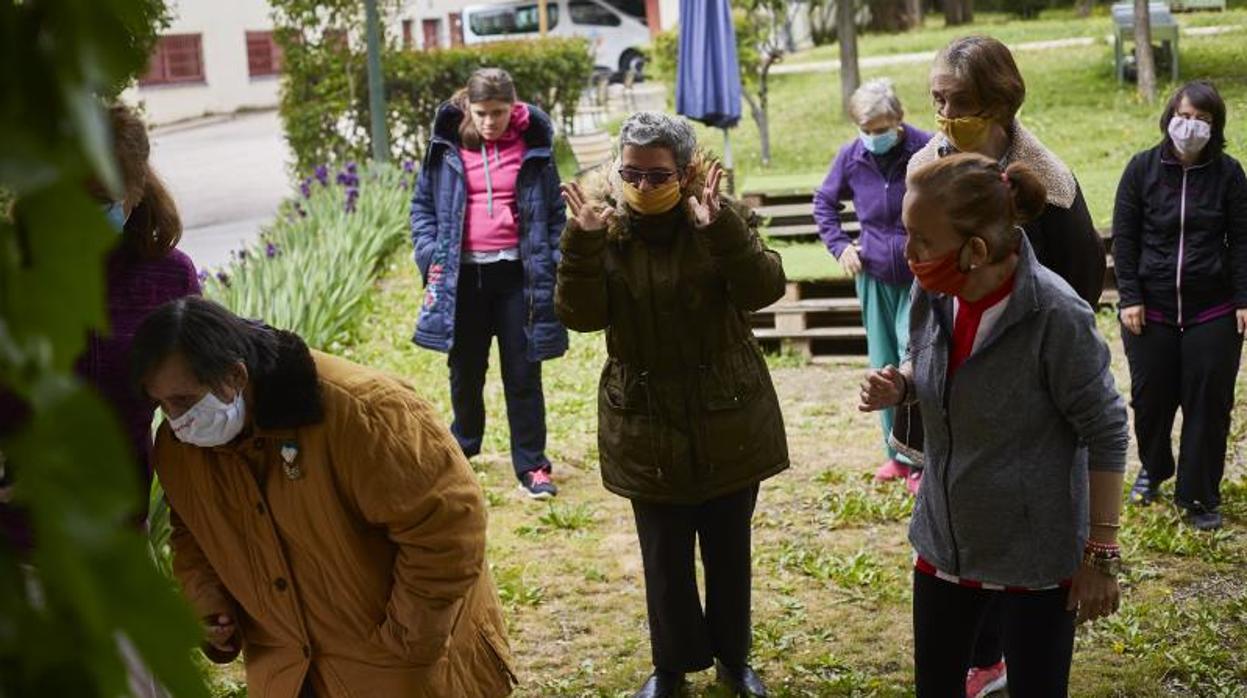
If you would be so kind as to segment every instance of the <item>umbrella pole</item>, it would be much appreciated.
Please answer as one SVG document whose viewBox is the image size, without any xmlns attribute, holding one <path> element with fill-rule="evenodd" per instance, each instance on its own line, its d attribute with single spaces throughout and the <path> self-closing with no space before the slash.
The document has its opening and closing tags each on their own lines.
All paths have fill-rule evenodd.
<svg viewBox="0 0 1247 698">
<path fill-rule="evenodd" d="M 723 163 L 728 175 L 727 180 L 728 188 L 728 195 L 735 195 L 734 178 L 734 168 L 730 137 L 730 131 L 727 127 L 723 129 L 724 137 Z"/>
</svg>

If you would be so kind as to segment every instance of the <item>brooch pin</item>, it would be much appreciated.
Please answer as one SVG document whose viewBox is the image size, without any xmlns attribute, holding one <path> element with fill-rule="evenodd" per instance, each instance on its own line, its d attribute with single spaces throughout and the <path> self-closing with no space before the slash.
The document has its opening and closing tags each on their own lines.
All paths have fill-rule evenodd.
<svg viewBox="0 0 1247 698">
<path fill-rule="evenodd" d="M 298 446 L 296 442 L 291 441 L 283 443 L 280 450 L 280 454 L 284 462 L 282 466 L 285 476 L 291 480 L 299 480 L 303 475 L 302 467 L 295 463 L 299 452 Z"/>
</svg>

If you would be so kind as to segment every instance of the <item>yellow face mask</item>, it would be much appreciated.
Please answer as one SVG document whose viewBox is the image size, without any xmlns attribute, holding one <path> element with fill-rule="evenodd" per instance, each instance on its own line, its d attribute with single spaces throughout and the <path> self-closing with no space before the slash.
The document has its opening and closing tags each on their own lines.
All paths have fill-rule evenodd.
<svg viewBox="0 0 1247 698">
<path fill-rule="evenodd" d="M 936 119 L 939 129 L 957 150 L 963 152 L 974 152 L 984 144 L 990 132 L 992 121 L 981 116 L 972 116 L 949 119 L 937 114 Z"/>
<path fill-rule="evenodd" d="M 648 191 L 643 191 L 633 184 L 625 182 L 623 192 L 626 204 L 634 211 L 642 215 L 656 215 L 670 211 L 679 203 L 681 194 L 680 184 L 677 177 L 672 177 L 668 182 Z"/>
</svg>

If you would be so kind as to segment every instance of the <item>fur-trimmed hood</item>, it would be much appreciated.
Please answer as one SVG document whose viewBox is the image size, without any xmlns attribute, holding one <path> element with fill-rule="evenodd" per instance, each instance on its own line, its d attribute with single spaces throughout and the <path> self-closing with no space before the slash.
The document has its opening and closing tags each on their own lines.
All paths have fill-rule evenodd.
<svg viewBox="0 0 1247 698">
<path fill-rule="evenodd" d="M 553 148 L 553 123 L 550 117 L 538 107 L 517 101 L 513 107 L 513 119 L 518 116 L 517 111 L 525 112 L 520 119 L 520 134 L 527 148 Z M 452 100 L 443 103 L 438 109 L 433 124 L 433 141 L 444 141 L 456 147 L 460 147 L 459 127 L 466 115 L 461 105 Z"/>
<path fill-rule="evenodd" d="M 616 212 L 607 232 L 608 240 L 623 241 L 631 237 L 633 227 L 642 216 L 630 210 L 624 202 L 623 191 L 624 183 L 619 174 L 621 162 L 617 156 L 612 162 L 589 173 L 582 178 L 581 182 L 588 204 L 600 210 L 609 207 Z M 699 148 L 694 154 L 690 165 L 694 174 L 688 185 L 682 187 L 679 206 L 690 226 L 693 226 L 693 215 L 689 207 L 688 200 L 690 196 L 701 196 L 712 164 L 718 160 Z M 760 218 L 751 208 L 721 193 L 720 200 L 724 205 L 733 207 L 750 228 L 759 228 Z"/>
<path fill-rule="evenodd" d="M 1004 165 L 1020 162 L 1032 168 L 1046 188 L 1048 202 L 1063 209 L 1068 209 L 1073 206 L 1077 193 L 1077 184 L 1073 174 L 1061 159 L 1045 146 L 1016 119 L 1012 133 L 1010 148 L 1002 160 Z M 939 158 L 956 151 L 943 134 L 937 134 L 925 147 L 912 156 L 909 167 L 910 171 L 934 161 Z"/>
</svg>

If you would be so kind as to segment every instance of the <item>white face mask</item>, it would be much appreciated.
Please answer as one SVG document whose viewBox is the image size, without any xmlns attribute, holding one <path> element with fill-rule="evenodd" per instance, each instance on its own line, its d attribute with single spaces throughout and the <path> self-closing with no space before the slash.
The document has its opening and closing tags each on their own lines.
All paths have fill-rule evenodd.
<svg viewBox="0 0 1247 698">
<path fill-rule="evenodd" d="M 210 390 L 202 399 L 177 419 L 169 419 L 170 426 L 178 440 L 191 445 L 207 448 L 225 445 L 234 439 L 241 431 L 244 425 L 246 412 L 244 399 L 241 393 L 229 404 L 223 403 Z"/>
<path fill-rule="evenodd" d="M 1191 157 L 1200 153 L 1210 140 L 1211 136 L 1211 126 L 1207 122 L 1197 119 L 1189 119 L 1175 115 L 1171 120 L 1168 127 L 1168 133 L 1173 144 L 1178 153 L 1185 157 Z"/>
</svg>

